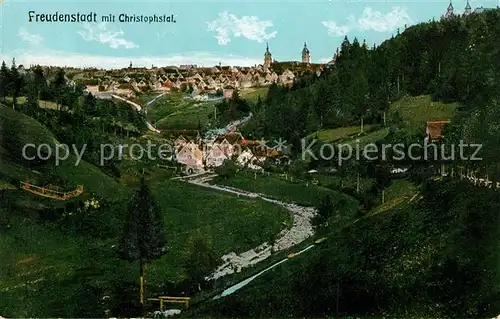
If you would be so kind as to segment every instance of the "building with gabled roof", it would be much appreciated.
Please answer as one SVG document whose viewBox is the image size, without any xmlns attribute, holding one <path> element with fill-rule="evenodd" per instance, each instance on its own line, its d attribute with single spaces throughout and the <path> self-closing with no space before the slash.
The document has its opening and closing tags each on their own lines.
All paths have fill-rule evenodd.
<svg viewBox="0 0 500 319">
<path fill-rule="evenodd" d="M 441 120 L 439 121 L 427 121 L 426 124 L 426 139 L 429 141 L 440 140 L 444 138 L 443 132 L 444 130 L 445 125 L 451 123 L 451 121 L 447 120 Z"/>
<path fill-rule="evenodd" d="M 215 143 L 214 144 L 210 144 L 208 148 L 206 150 L 206 155 L 204 158 L 204 162 L 206 167 L 216 167 L 222 165 L 224 161 L 225 160 L 229 158 L 220 147 L 219 144 Z"/>
</svg>

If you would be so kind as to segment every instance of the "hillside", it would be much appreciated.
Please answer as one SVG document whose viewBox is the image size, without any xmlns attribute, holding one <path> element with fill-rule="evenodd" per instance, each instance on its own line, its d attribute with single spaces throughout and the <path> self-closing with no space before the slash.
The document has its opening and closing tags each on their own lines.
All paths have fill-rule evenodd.
<svg viewBox="0 0 500 319">
<path fill-rule="evenodd" d="M 391 205 L 374 209 L 374 213 L 340 230 L 331 230 L 325 244 L 272 270 L 231 296 L 201 306 L 195 313 L 218 317 L 271 317 L 378 316 L 386 315 L 408 318 L 420 318 L 428 316 L 445 318 L 494 316 L 500 309 L 498 300 L 500 279 L 496 271 L 498 254 L 493 245 L 498 235 L 498 213 L 475 219 L 476 213 L 465 208 L 480 205 L 483 209 L 498 212 L 497 204 L 489 203 L 461 195 L 471 191 L 470 186 L 465 184 L 450 185 L 434 184 L 424 194 L 424 199 L 419 202 L 410 202 L 410 196 L 395 190 L 395 198 L 390 199 Z M 436 211 L 436 207 L 445 198 L 454 202 L 450 207 Z M 498 200 L 498 193 L 486 191 L 483 195 L 490 200 Z M 477 259 L 479 255 L 488 257 Z M 430 202 L 439 198 L 434 204 Z"/>
<path fill-rule="evenodd" d="M 438 101 L 433 101 L 431 96 L 425 95 L 420 96 L 406 96 L 392 103 L 389 109 L 388 118 L 392 119 L 393 117 L 400 118 L 405 125 L 408 132 L 414 133 L 423 132 L 425 131 L 425 126 L 427 121 L 442 120 L 452 120 L 458 105 L 457 103 L 445 103 Z"/>
<path fill-rule="evenodd" d="M 20 181 L 29 182 L 36 185 L 50 184 L 49 180 L 44 180 L 43 176 L 52 175 L 55 182 L 59 181 L 70 186 L 83 185 L 87 193 L 113 197 L 120 194 L 120 188 L 116 182 L 96 167 L 82 160 L 79 165 L 75 165 L 77 158 L 73 152 L 66 160 L 62 160 L 56 167 L 54 155 L 46 161 L 31 161 L 24 159 L 22 155 L 23 147 L 28 144 L 33 144 L 37 146 L 44 144 L 50 145 L 52 154 L 54 154 L 57 142 L 52 133 L 31 117 L 2 106 L 0 110 L 0 149 L 0 179 L 17 187 Z M 29 156 L 33 157 L 37 153 L 30 153 Z M 33 152 L 32 148 L 26 150 Z"/>
<path fill-rule="evenodd" d="M 99 168 L 82 160 L 77 166 L 74 154 L 57 166 L 53 158 L 46 161 L 27 160 L 22 157 L 23 146 L 29 143 L 37 145 L 46 143 L 54 147 L 58 142 L 49 130 L 31 117 L 2 105 L 0 109 L 0 233 L 0 258 L 3 262 L 0 272 L 0 307 L 3 316 L 16 317 L 43 316 L 99 317 L 109 308 L 115 313 L 128 313 L 135 311 L 136 295 L 137 265 L 119 259 L 116 253 L 116 246 L 123 230 L 123 220 L 132 189 L 102 172 Z M 177 181 L 169 181 L 173 173 L 146 165 L 149 174 L 147 179 L 164 221 L 165 231 L 170 251 L 167 256 L 151 264 L 149 268 L 148 290 L 151 295 L 168 284 L 175 289 L 187 279 L 185 261 L 191 251 L 190 240 L 198 232 L 205 241 L 211 242 L 217 259 L 231 251 L 242 252 L 257 246 L 291 225 L 290 213 L 283 208 L 268 202 L 225 194 Z M 67 201 L 59 201 L 38 196 L 18 188 L 21 180 L 37 185 L 58 185 L 64 190 L 71 190 L 77 185 L 84 185 L 84 193 Z M 141 167 L 138 162 L 125 161 L 119 164 L 123 180 L 135 180 L 129 176 Z M 85 208 L 84 201 L 95 197 L 99 203 L 99 208 Z"/>
<path fill-rule="evenodd" d="M 459 15 L 406 28 L 381 44 L 370 49 L 356 39 L 345 38 L 334 66 L 316 78 L 307 77 L 297 81 L 291 89 L 272 87 L 249 126 L 255 134 L 271 138 L 281 137 L 291 141 L 299 151 L 301 138 L 318 136 L 325 142 L 353 141 L 357 136 L 361 117 L 366 125 L 388 126 L 367 134 L 367 140 L 391 143 L 422 143 L 426 120 L 451 120 L 446 136 L 434 145 L 455 146 L 461 141 L 480 144 L 483 148 L 478 160 L 441 154 L 434 159 L 401 161 L 408 167 L 404 178 L 390 172 L 397 163 L 378 160 L 351 161 L 331 170 L 334 178 L 376 180 L 371 189 L 360 194 L 355 188 L 343 190 L 360 198 L 362 218 L 343 228 L 331 227 L 324 231 L 328 238 L 324 243 L 274 268 L 232 295 L 202 305 L 194 313 L 218 317 L 343 317 L 353 316 L 411 318 L 485 318 L 497 316 L 500 311 L 500 287 L 498 239 L 500 214 L 498 190 L 460 178 L 456 172 L 463 166 L 479 178 L 495 183 L 500 180 L 499 167 L 500 124 L 498 87 L 500 82 L 498 59 L 500 54 L 496 40 L 500 33 L 500 10 L 494 9 L 468 15 Z M 440 164 L 456 174 L 438 177 Z"/>
</svg>

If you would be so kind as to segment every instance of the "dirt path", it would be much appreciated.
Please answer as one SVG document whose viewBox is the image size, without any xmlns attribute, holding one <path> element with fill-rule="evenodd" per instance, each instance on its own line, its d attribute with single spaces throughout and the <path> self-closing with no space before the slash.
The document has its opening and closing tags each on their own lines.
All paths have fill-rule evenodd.
<svg viewBox="0 0 500 319">
<path fill-rule="evenodd" d="M 127 103 L 135 107 L 138 112 L 140 112 L 142 111 L 142 107 L 138 104 L 132 101 L 126 99 L 117 95 L 114 94 L 110 95 L 114 98 L 118 99 Z M 161 132 L 152 125 L 152 124 L 147 121 L 145 122 L 149 130 L 158 133 L 160 133 Z"/>
</svg>

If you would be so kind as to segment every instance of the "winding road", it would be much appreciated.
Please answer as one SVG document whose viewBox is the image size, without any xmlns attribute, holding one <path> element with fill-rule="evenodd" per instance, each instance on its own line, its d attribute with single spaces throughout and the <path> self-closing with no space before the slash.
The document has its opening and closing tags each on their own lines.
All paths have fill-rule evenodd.
<svg viewBox="0 0 500 319">
<path fill-rule="evenodd" d="M 207 143 L 211 143 L 215 141 L 215 139 L 221 135 L 226 134 L 229 132 L 236 130 L 237 127 L 242 125 L 246 123 L 253 117 L 253 113 L 249 113 L 249 115 L 241 119 L 233 121 L 226 126 L 226 127 L 214 129 L 207 131 L 204 138 L 204 142 Z"/>
<path fill-rule="evenodd" d="M 160 94 L 147 103 L 146 106 L 148 106 L 155 102 L 157 99 L 165 95 L 167 93 L 165 92 L 164 92 Z"/>
<path fill-rule="evenodd" d="M 135 107 L 138 112 L 141 112 L 143 109 L 143 107 L 137 103 L 134 102 L 126 99 L 120 96 L 113 94 L 111 94 L 111 97 L 125 102 Z M 160 130 L 156 129 L 151 123 L 146 120 L 145 122 L 149 130 L 158 133 L 160 133 Z M 161 96 L 165 94 L 166 93 L 162 93 L 147 104 L 148 105 Z"/>
<path fill-rule="evenodd" d="M 247 117 L 231 122 L 227 126 L 223 128 L 213 129 L 208 131 L 205 135 L 205 142 L 210 143 L 212 142 L 219 136 L 235 130 L 237 127 L 247 122 L 252 118 L 253 114 L 251 112 Z M 137 112 L 141 112 L 145 107 L 144 107 L 137 103 L 124 98 L 115 94 L 111 94 L 111 97 L 120 100 L 129 104 L 136 108 Z M 150 122 L 146 121 L 146 124 L 149 130 L 160 134 L 160 130 L 153 126 Z M 153 103 L 159 98 L 165 95 L 167 93 L 165 92 L 155 97 L 150 101 L 146 103 L 146 107 Z"/>
</svg>

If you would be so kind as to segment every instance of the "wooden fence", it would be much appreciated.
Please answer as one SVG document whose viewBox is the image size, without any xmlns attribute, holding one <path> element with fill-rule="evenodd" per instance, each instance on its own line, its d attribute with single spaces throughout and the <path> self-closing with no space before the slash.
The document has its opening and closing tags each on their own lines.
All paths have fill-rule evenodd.
<svg viewBox="0 0 500 319">
<path fill-rule="evenodd" d="M 189 307 L 190 297 L 177 297 L 165 296 L 161 296 L 157 298 L 150 298 L 147 300 L 152 301 L 158 301 L 160 304 L 160 311 L 164 311 L 164 304 L 167 303 L 183 303 L 186 309 Z"/>
<path fill-rule="evenodd" d="M 24 182 L 20 182 L 20 188 L 30 192 L 39 196 L 50 198 L 58 200 L 66 200 L 72 197 L 78 196 L 83 193 L 83 185 L 78 185 L 76 189 L 72 191 L 68 192 L 61 192 L 48 188 L 41 187 Z"/>
</svg>

